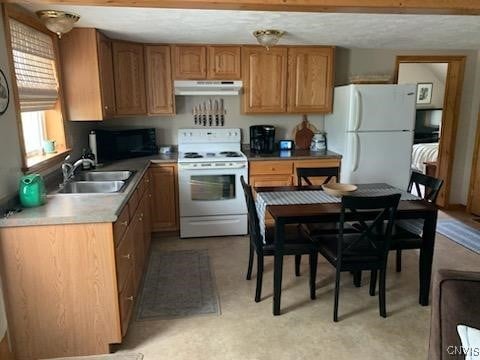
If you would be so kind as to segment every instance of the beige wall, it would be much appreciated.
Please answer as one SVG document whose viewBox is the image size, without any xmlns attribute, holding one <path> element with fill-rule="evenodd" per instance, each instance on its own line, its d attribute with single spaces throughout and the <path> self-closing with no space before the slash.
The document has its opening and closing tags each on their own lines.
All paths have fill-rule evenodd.
<svg viewBox="0 0 480 360">
<path fill-rule="evenodd" d="M 21 176 L 21 158 L 16 121 L 15 110 L 13 104 L 13 95 L 11 92 L 11 79 L 6 52 L 3 50 L 0 53 L 0 68 L 5 73 L 10 89 L 10 103 L 7 112 L 0 116 L 0 201 L 10 197 L 17 189 L 19 177 Z M 0 287 L 0 340 L 3 338 L 7 328 L 7 324 L 4 310 L 3 297 Z M 0 49 L 6 49 L 2 9 L 0 6 Z"/>
<path fill-rule="evenodd" d="M 0 68 L 5 73 L 10 89 L 10 103 L 7 112 L 0 116 L 0 201 L 9 196 L 16 191 L 18 180 L 21 174 L 21 158 L 15 112 L 15 107 L 13 103 L 13 96 L 11 88 L 11 78 L 6 51 L 2 50 L 0 53 Z M 0 7 L 0 49 L 6 49 L 4 30 L 2 9 Z"/>
<path fill-rule="evenodd" d="M 460 51 L 443 50 L 431 51 L 418 51 L 371 49 L 352 49 L 338 48 L 336 55 L 336 84 L 347 84 L 349 75 L 370 74 L 389 74 L 394 75 L 397 55 L 463 55 L 467 57 L 466 62 L 464 82 L 460 112 L 455 152 L 450 200 L 454 204 L 466 204 L 470 178 L 472 160 L 480 98 L 480 52 L 472 50 Z"/>
<path fill-rule="evenodd" d="M 401 84 L 432 83 L 432 98 L 430 104 L 417 104 L 417 109 L 426 108 L 443 108 L 446 78 L 448 67 L 448 63 L 403 63 L 399 65 L 398 83 Z"/>
</svg>

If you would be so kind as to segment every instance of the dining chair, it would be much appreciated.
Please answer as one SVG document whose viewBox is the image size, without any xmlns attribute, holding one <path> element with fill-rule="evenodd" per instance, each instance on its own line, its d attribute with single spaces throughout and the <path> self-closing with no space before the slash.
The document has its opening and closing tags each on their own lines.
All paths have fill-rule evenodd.
<svg viewBox="0 0 480 360">
<path fill-rule="evenodd" d="M 346 196 L 342 197 L 339 227 L 339 233 L 335 235 L 320 235 L 310 240 L 317 243 L 320 254 L 336 269 L 334 297 L 334 310 L 333 321 L 338 322 L 338 312 L 341 272 L 350 272 L 371 271 L 370 295 L 374 297 L 377 278 L 377 272 L 379 272 L 379 308 L 381 317 L 386 317 L 386 303 L 385 296 L 386 268 L 393 226 L 398 205 L 401 195 L 393 193 L 393 195 L 370 197 Z M 358 233 L 343 233 L 347 219 L 361 224 L 363 230 Z M 366 220 L 366 212 L 369 218 L 375 217 L 373 221 Z"/>
<path fill-rule="evenodd" d="M 297 182 L 297 186 L 312 186 L 313 184 L 312 180 L 315 178 L 323 178 L 322 186 L 332 181 L 333 179 L 338 183 L 340 178 L 340 167 L 321 167 L 319 168 L 296 168 Z M 311 236 L 315 236 L 323 234 L 334 234 L 338 233 L 338 228 L 337 223 L 327 223 L 324 222 L 320 223 L 314 223 L 300 224 L 304 231 Z M 295 258 L 295 267 L 296 275 L 300 276 L 301 255 L 297 255 Z M 351 227 L 349 231 L 353 230 Z"/>
<path fill-rule="evenodd" d="M 422 244 L 423 220 L 397 220 L 395 224 L 392 240 L 391 250 L 396 250 L 396 271 L 401 273 L 402 263 L 402 250 L 420 249 Z M 407 190 L 408 192 L 412 193 L 414 192 L 428 202 L 435 204 L 437 198 L 444 181 L 418 172 L 412 172 Z"/>
<path fill-rule="evenodd" d="M 339 167 L 324 167 L 322 168 L 297 168 L 296 171 L 297 179 L 297 183 L 300 187 L 304 181 L 306 185 L 313 185 L 311 178 L 324 178 L 322 185 L 327 184 L 334 178 L 336 182 L 339 182 Z"/>
<path fill-rule="evenodd" d="M 257 256 L 257 279 L 255 297 L 255 302 L 259 302 L 261 298 L 262 285 L 264 265 L 264 256 L 272 256 L 275 254 L 274 233 L 274 227 L 268 225 L 265 229 L 265 236 L 263 237 L 260 230 L 260 225 L 251 186 L 247 184 L 242 175 L 240 179 L 244 191 L 248 213 L 248 222 L 250 242 L 249 247 L 249 259 L 246 279 L 251 280 L 254 257 L 255 252 Z M 318 252 L 316 244 L 308 239 L 302 236 L 297 225 L 286 228 L 285 241 L 284 246 L 283 255 L 309 255 L 310 278 L 309 282 L 310 294 L 311 300 L 315 299 L 315 285 L 317 268 Z"/>
</svg>

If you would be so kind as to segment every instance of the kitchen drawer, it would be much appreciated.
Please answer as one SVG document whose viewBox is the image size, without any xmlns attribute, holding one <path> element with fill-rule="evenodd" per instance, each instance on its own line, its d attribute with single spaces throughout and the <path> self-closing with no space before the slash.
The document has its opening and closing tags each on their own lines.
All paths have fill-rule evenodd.
<svg viewBox="0 0 480 360">
<path fill-rule="evenodd" d="M 137 187 L 133 192 L 129 200 L 128 204 L 130 220 L 131 220 L 134 218 L 136 210 L 138 206 L 140 199 L 140 195 L 138 189 L 138 185 Z"/>
<path fill-rule="evenodd" d="M 315 160 L 302 160 L 294 161 L 294 174 L 296 177 L 296 168 L 315 168 L 336 167 L 340 167 L 340 159 L 319 159 Z"/>
<path fill-rule="evenodd" d="M 252 161 L 249 163 L 250 171 L 250 175 L 285 174 L 292 175 L 293 163 L 292 161 Z"/>
<path fill-rule="evenodd" d="M 292 177 L 289 173 L 288 175 L 260 175 L 250 176 L 249 180 L 249 184 L 253 187 L 279 186 L 288 186 L 292 185 Z"/>
<path fill-rule="evenodd" d="M 120 213 L 117 220 L 113 225 L 113 232 L 115 245 L 118 246 L 129 224 L 129 213 L 128 204 L 124 206 L 124 207 Z"/>
<path fill-rule="evenodd" d="M 117 277 L 118 291 L 120 292 L 124 288 L 127 277 L 131 272 L 133 268 L 134 262 L 134 243 L 135 239 L 134 235 L 131 230 L 130 226 L 127 234 L 122 240 L 116 249 L 116 261 Z"/>
<path fill-rule="evenodd" d="M 124 288 L 119 294 L 119 299 L 120 315 L 121 325 L 122 337 L 125 336 L 132 313 L 134 306 L 135 298 L 134 287 L 134 283 L 133 270 L 128 275 L 126 283 Z"/>
</svg>

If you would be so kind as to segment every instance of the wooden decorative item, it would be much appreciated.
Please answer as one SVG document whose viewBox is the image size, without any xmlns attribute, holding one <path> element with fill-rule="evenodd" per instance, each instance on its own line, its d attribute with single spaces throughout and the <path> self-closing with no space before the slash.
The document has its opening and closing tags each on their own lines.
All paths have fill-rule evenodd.
<svg viewBox="0 0 480 360">
<path fill-rule="evenodd" d="M 313 136 L 317 129 L 313 125 L 309 123 L 307 115 L 303 115 L 303 119 L 302 123 L 298 125 L 294 130 L 294 137 L 297 150 L 298 149 L 305 150 L 309 149 Z"/>
</svg>

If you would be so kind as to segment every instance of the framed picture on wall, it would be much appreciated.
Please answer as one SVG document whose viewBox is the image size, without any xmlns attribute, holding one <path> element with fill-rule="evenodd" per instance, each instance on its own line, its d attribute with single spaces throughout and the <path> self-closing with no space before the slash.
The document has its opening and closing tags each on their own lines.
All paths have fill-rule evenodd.
<svg viewBox="0 0 480 360">
<path fill-rule="evenodd" d="M 0 115 L 4 114 L 6 111 L 8 107 L 9 103 L 9 97 L 10 99 L 9 93 L 9 89 L 7 80 L 5 75 L 1 69 L 0 70 Z"/>
<path fill-rule="evenodd" d="M 432 100 L 432 97 L 433 83 L 418 83 L 417 86 L 417 99 L 416 103 L 419 104 L 430 104 Z"/>
</svg>

